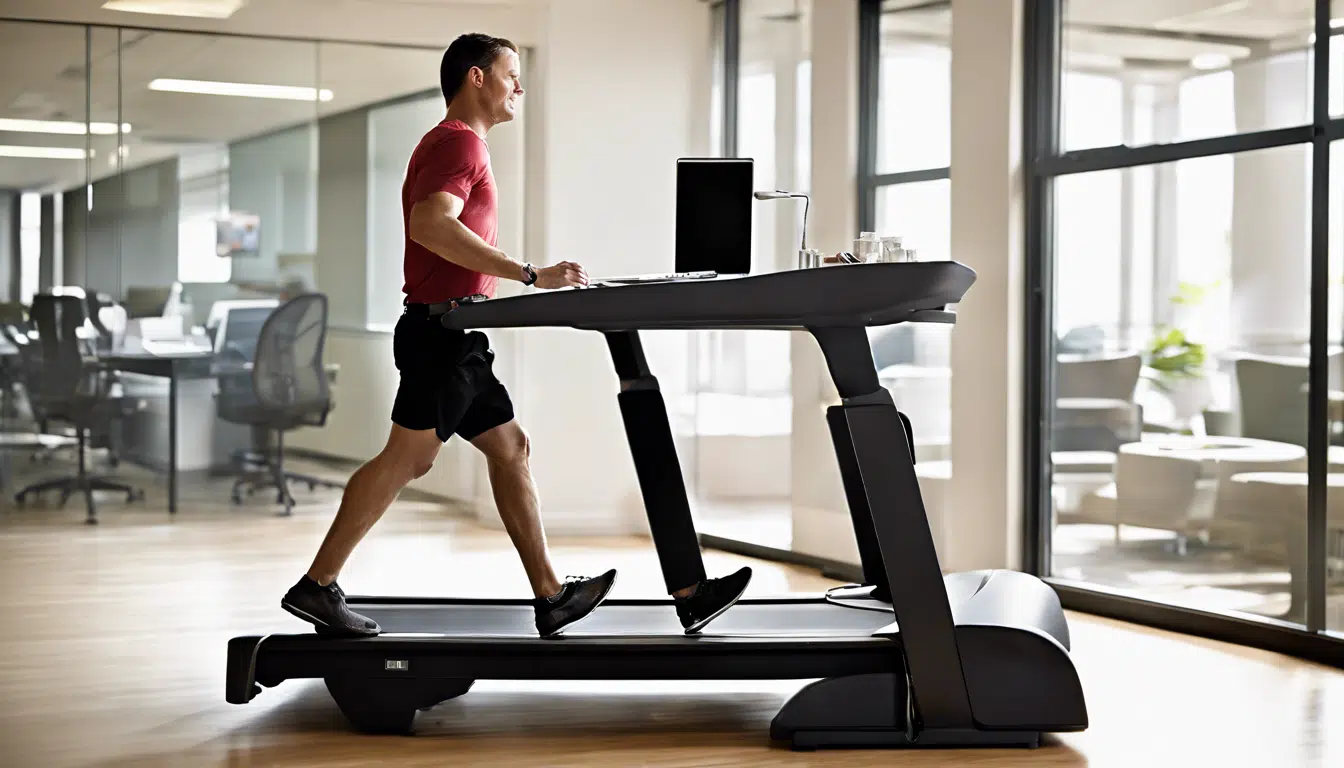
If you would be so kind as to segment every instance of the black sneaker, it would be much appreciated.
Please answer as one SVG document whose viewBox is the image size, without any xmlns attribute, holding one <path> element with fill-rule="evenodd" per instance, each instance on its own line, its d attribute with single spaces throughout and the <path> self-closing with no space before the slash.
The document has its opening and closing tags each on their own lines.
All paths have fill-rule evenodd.
<svg viewBox="0 0 1344 768">
<path fill-rule="evenodd" d="M 345 594 L 334 581 L 324 587 L 305 574 L 282 598 L 281 607 L 292 614 L 313 624 L 320 634 L 371 636 L 379 634 L 380 628 L 377 623 L 350 610 L 346 604 Z"/>
<path fill-rule="evenodd" d="M 683 598 L 673 598 L 677 613 L 687 635 L 698 633 L 703 627 L 733 606 L 742 596 L 751 578 L 752 572 L 749 567 L 744 567 L 734 573 L 724 577 L 702 581 L 691 595 Z"/>
<path fill-rule="evenodd" d="M 616 571 L 612 569 L 596 577 L 569 577 L 558 595 L 552 598 L 537 598 L 535 602 L 536 624 L 539 634 L 543 637 L 549 637 L 558 633 L 564 628 L 588 616 L 607 596 L 615 581 Z"/>
</svg>

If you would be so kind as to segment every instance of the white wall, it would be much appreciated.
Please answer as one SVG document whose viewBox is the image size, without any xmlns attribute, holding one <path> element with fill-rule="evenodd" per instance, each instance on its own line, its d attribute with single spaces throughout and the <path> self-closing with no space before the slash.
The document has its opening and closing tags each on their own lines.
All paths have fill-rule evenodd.
<svg viewBox="0 0 1344 768">
<path fill-rule="evenodd" d="M 709 8 L 698 0 L 566 0 L 540 9 L 535 81 L 526 83 L 521 125 L 503 126 L 490 133 L 492 165 L 501 190 L 501 247 L 515 256 L 542 265 L 568 259 L 582 262 L 592 275 L 662 270 L 672 267 L 676 158 L 709 152 L 708 126 L 710 46 Z M 512 393 L 518 418 L 534 439 L 533 467 L 549 532 L 620 533 L 645 529 L 643 507 L 616 399 L 618 384 L 603 337 L 596 333 L 545 328 L 490 331 L 497 373 Z M 391 365 L 391 336 L 333 331 L 327 358 L 341 365 L 338 408 L 323 431 L 310 430 L 294 439 L 294 444 L 365 460 L 384 444 L 396 377 Z M 433 472 L 416 487 L 475 504 L 483 522 L 497 522 L 483 464 L 473 449 L 453 439 Z M 669 401 L 686 388 L 686 334 L 662 332 L 643 334 L 647 357 Z M 637 26 L 659 30 L 652 38 L 631 34 Z M 501 296 L 520 290 L 516 283 L 501 282 Z"/>
<path fill-rule="evenodd" d="M 1023 184 L 1021 116 L 1022 0 L 953 0 L 951 125 L 951 250 L 954 258 L 977 271 L 977 281 L 958 308 L 958 323 L 952 334 L 951 431 L 952 482 L 947 490 L 946 554 L 940 561 L 946 571 L 1019 566 L 1022 523 L 1022 359 L 1024 303 Z"/>
<path fill-rule="evenodd" d="M 528 159 L 529 184 L 540 183 L 545 191 L 544 238 L 528 255 L 537 264 L 579 260 L 591 275 L 663 270 L 672 268 L 676 158 L 708 152 L 710 35 L 709 8 L 697 0 L 563 0 L 548 7 L 539 21 L 538 80 L 524 109 L 534 108 L 539 95 L 544 122 L 542 145 Z M 643 507 L 616 399 L 618 384 L 603 337 L 595 333 L 558 329 L 532 329 L 508 334 L 515 374 L 508 380 L 521 421 L 534 438 L 533 466 L 549 530 L 627 531 L 644 529 Z M 686 355 L 684 334 L 644 334 L 646 354 L 654 373 L 684 374 Z M 680 375 L 661 378 L 665 396 L 670 402 L 685 385 Z M 658 30 L 655 36 L 632 34 L 638 27 Z"/>
</svg>

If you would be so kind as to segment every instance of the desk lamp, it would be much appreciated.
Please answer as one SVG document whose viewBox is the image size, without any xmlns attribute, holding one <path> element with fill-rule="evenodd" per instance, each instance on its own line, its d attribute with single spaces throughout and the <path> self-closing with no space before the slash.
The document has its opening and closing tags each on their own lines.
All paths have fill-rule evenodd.
<svg viewBox="0 0 1344 768">
<path fill-rule="evenodd" d="M 803 219 L 802 235 L 800 248 L 800 252 L 806 251 L 806 232 L 808 209 L 810 206 L 810 199 L 808 195 L 803 193 L 796 193 L 779 190 L 773 190 L 769 191 L 758 191 L 753 194 L 756 200 L 771 200 L 795 198 L 801 198 L 805 200 Z"/>
</svg>

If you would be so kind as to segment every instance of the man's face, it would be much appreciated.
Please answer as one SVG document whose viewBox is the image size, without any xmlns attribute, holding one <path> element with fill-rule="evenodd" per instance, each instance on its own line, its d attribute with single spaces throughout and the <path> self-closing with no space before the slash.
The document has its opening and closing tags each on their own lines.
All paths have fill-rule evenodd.
<svg viewBox="0 0 1344 768">
<path fill-rule="evenodd" d="M 505 50 L 496 59 L 489 72 L 485 73 L 481 95 L 485 102 L 485 106 L 497 122 L 507 122 L 514 119 L 523 91 L 521 84 L 520 62 L 517 54 L 509 50 Z"/>
</svg>

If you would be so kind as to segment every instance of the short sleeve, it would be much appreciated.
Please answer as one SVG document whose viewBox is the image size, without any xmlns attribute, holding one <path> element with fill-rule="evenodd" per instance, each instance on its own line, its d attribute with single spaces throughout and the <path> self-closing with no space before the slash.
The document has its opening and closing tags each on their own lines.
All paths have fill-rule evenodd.
<svg viewBox="0 0 1344 768">
<path fill-rule="evenodd" d="M 431 146 L 425 155 L 412 185 L 411 202 L 416 203 L 437 192 L 447 192 L 464 200 L 468 199 L 472 188 L 483 178 L 488 168 L 488 160 L 483 142 L 468 131 L 455 131 Z"/>
</svg>

